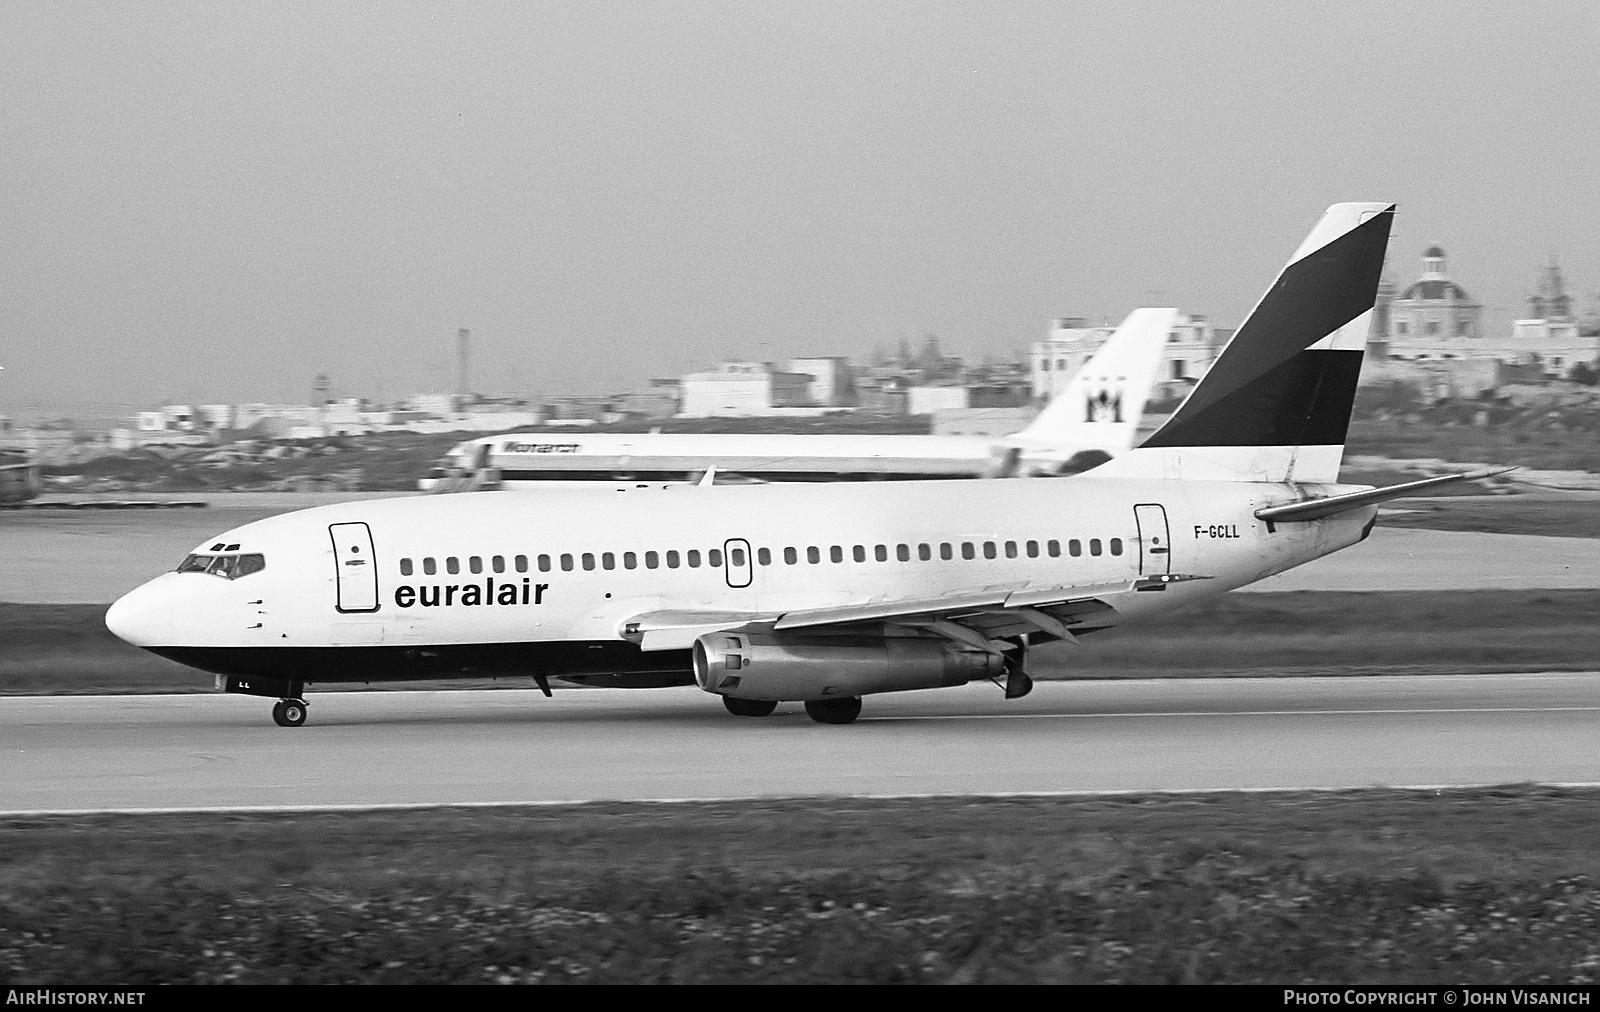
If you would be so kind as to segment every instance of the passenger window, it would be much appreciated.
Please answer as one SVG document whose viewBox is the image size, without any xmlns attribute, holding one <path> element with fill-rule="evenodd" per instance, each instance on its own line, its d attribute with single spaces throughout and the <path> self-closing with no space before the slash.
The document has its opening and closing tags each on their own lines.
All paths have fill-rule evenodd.
<svg viewBox="0 0 1600 1012">
<path fill-rule="evenodd" d="M 1080 557 L 1082 554 L 1082 547 L 1081 542 L 1077 539 L 1071 539 L 1068 544 L 1069 552 L 1072 557 Z"/>
<path fill-rule="evenodd" d="M 645 560 L 646 568 L 653 570 L 659 568 L 659 557 L 657 551 L 647 551 L 645 554 Z"/>
<path fill-rule="evenodd" d="M 1047 544 L 1047 552 L 1050 558 L 1055 558 L 1060 557 L 1061 551 L 1059 540 L 1050 540 Z"/>
<path fill-rule="evenodd" d="M 586 571 L 591 571 L 595 569 L 595 557 L 593 553 L 582 553 L 581 559 L 582 563 L 582 568 Z"/>
<path fill-rule="evenodd" d="M 636 553 L 630 551 L 623 554 L 623 560 L 624 568 L 628 570 L 633 570 L 637 568 L 637 558 Z"/>
<path fill-rule="evenodd" d="M 874 558 L 879 562 L 886 562 L 888 557 L 887 546 L 882 544 L 874 545 Z"/>
<path fill-rule="evenodd" d="M 574 566 L 574 558 L 572 554 L 565 553 L 560 556 L 560 563 L 562 571 L 569 572 L 573 570 Z"/>
<path fill-rule="evenodd" d="M 551 571 L 552 565 L 552 560 L 550 555 L 541 553 L 538 557 L 538 568 L 540 572 L 547 572 Z M 518 572 L 526 572 L 524 557 L 518 556 Z"/>
<path fill-rule="evenodd" d="M 459 574 L 460 568 L 459 559 L 456 557 L 446 557 L 446 569 L 449 574 L 454 575 Z"/>
<path fill-rule="evenodd" d="M 413 564 L 411 559 L 403 557 L 400 561 L 400 574 L 408 577 L 413 575 Z"/>
<path fill-rule="evenodd" d="M 1090 553 L 1093 556 L 1100 556 L 1102 552 L 1102 545 L 1100 539 L 1091 539 L 1089 543 Z"/>
<path fill-rule="evenodd" d="M 798 559 L 796 549 L 792 547 L 785 547 L 784 552 L 784 562 L 788 565 L 793 565 L 797 563 Z"/>
<path fill-rule="evenodd" d="M 832 562 L 837 564 L 843 562 L 843 550 L 842 546 L 835 545 L 830 547 L 830 558 Z"/>
<path fill-rule="evenodd" d="M 940 543 L 940 556 L 941 560 L 949 561 L 953 559 L 953 547 L 951 543 Z"/>
<path fill-rule="evenodd" d="M 910 548 L 908 544 L 901 543 L 896 545 L 896 556 L 898 561 L 905 562 L 910 561 Z"/>
<path fill-rule="evenodd" d="M 927 543 L 920 543 L 918 547 L 918 556 L 920 561 L 927 561 L 931 560 L 932 554 L 931 546 Z"/>
<path fill-rule="evenodd" d="M 973 560 L 976 556 L 976 552 L 974 544 L 970 542 L 963 542 L 961 549 L 962 558 L 966 560 Z"/>
<path fill-rule="evenodd" d="M 505 560 L 503 556 L 497 555 L 492 557 L 491 563 L 493 572 L 497 574 L 503 574 L 505 571 Z"/>
<path fill-rule="evenodd" d="M 470 573 L 475 574 L 481 574 L 483 570 L 482 560 L 481 557 L 473 556 L 468 559 Z"/>
<path fill-rule="evenodd" d="M 983 548 L 983 552 L 985 559 L 994 559 L 997 555 L 997 548 L 996 543 L 992 542 L 985 542 Z"/>
<path fill-rule="evenodd" d="M 820 552 L 819 548 L 815 546 L 807 547 L 807 559 L 810 564 L 816 564 L 820 562 Z"/>
<path fill-rule="evenodd" d="M 1114 556 L 1120 556 L 1123 552 L 1123 543 L 1121 539 L 1117 538 L 1112 538 L 1109 543 L 1110 554 Z"/>
<path fill-rule="evenodd" d="M 436 562 L 434 558 L 426 556 L 423 560 L 423 570 L 425 575 L 435 575 L 437 571 Z"/>
<path fill-rule="evenodd" d="M 666 564 L 669 569 L 674 569 L 679 568 L 680 562 L 679 552 L 673 550 L 666 551 Z"/>
<path fill-rule="evenodd" d="M 1007 558 L 1016 558 L 1018 555 L 1018 548 L 1016 542 L 1008 540 L 1005 544 L 1005 554 Z"/>
<path fill-rule="evenodd" d="M 701 553 L 697 550 L 690 550 L 686 552 L 687 558 L 687 565 L 691 568 L 699 568 L 701 560 Z"/>
<path fill-rule="evenodd" d="M 601 555 L 601 560 L 602 568 L 609 571 L 616 569 L 615 560 L 615 555 L 611 552 L 606 552 Z"/>
<path fill-rule="evenodd" d="M 854 545 L 852 551 L 852 557 L 855 562 L 861 563 L 866 561 L 866 553 L 865 546 L 861 545 Z"/>
<path fill-rule="evenodd" d="M 1037 558 L 1039 555 L 1039 545 L 1037 541 L 1033 540 L 1029 540 L 1026 544 L 1026 553 L 1028 558 Z"/>
<path fill-rule="evenodd" d="M 707 550 L 707 566 L 715 568 L 720 568 L 723 564 L 722 551 L 715 549 Z"/>
<path fill-rule="evenodd" d="M 740 548 L 734 548 L 729 553 L 731 564 L 736 567 L 744 567 L 746 564 L 746 552 Z"/>
<path fill-rule="evenodd" d="M 524 573 L 528 572 L 528 559 L 526 555 L 516 555 L 514 561 L 515 568 L 518 573 Z M 541 558 L 548 560 L 548 556 L 542 556 Z M 544 570 L 548 571 L 547 565 Z"/>
<path fill-rule="evenodd" d="M 763 566 L 771 566 L 771 553 L 768 548 L 762 547 L 757 550 L 757 559 L 759 564 Z"/>
</svg>

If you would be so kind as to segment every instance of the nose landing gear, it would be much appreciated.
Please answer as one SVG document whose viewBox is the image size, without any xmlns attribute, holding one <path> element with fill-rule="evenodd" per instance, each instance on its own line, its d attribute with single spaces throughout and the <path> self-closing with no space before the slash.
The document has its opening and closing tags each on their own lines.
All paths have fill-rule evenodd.
<svg viewBox="0 0 1600 1012">
<path fill-rule="evenodd" d="M 290 698 L 281 700 L 274 705 L 272 712 L 275 723 L 283 727 L 298 727 L 304 724 L 307 716 L 307 705 L 303 699 Z"/>
</svg>

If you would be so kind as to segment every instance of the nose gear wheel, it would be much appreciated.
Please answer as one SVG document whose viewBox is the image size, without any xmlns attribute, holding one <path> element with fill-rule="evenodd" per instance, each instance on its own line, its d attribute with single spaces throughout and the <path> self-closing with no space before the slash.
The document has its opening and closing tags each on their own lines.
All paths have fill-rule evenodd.
<svg viewBox="0 0 1600 1012">
<path fill-rule="evenodd" d="M 305 723 L 307 716 L 307 704 L 301 699 L 283 699 L 274 705 L 272 712 L 275 723 L 283 727 L 299 727 Z"/>
</svg>

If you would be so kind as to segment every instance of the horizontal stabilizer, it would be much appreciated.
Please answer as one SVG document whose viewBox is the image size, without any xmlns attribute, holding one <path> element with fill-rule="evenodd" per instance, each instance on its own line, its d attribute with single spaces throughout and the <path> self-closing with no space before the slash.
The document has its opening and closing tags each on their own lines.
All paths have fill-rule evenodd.
<svg viewBox="0 0 1600 1012">
<path fill-rule="evenodd" d="M 1254 515 L 1263 521 L 1280 522 L 1309 521 L 1337 514 L 1352 509 L 1413 495 L 1419 492 L 1456 483 L 1483 479 L 1506 473 L 1516 468 L 1494 468 L 1424 479 L 1407 483 L 1268 507 L 1256 511 Z"/>
</svg>

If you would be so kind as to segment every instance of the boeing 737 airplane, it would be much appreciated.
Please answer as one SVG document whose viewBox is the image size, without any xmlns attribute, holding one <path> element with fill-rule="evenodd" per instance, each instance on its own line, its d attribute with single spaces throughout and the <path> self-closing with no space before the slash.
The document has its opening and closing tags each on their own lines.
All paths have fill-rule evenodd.
<svg viewBox="0 0 1600 1012">
<path fill-rule="evenodd" d="M 1087 470 L 1131 447 L 1178 313 L 1172 309 L 1138 309 L 1127 318 L 1026 429 L 1005 437 L 839 434 L 590 434 L 510 433 L 471 440 L 451 449 L 446 468 L 419 483 L 427 491 L 464 491 L 495 487 L 546 489 L 559 484 L 624 481 L 683 482 L 708 469 L 766 481 L 834 481 L 1006 477 L 1018 474 L 1070 474 Z"/>
<path fill-rule="evenodd" d="M 278 698 L 273 717 L 284 726 L 305 722 L 307 685 L 484 675 L 529 675 L 548 693 L 549 677 L 618 687 L 698 684 L 737 716 L 766 716 L 782 701 L 801 701 L 816 721 L 843 725 L 859 716 L 863 695 L 993 680 L 1010 699 L 1028 694 L 1027 649 L 1160 615 L 1354 545 L 1372 530 L 1379 502 L 1477 474 L 1448 476 L 1379 489 L 1337 484 L 1342 450 L 1393 214 L 1387 203 L 1346 203 L 1330 208 L 1185 402 L 1143 445 L 1084 475 L 1052 480 L 659 486 L 552 490 L 541 496 L 483 493 L 345 503 L 265 519 L 207 539 L 176 568 L 120 598 L 105 617 L 115 635 L 163 656 L 215 673 L 223 690 Z"/>
</svg>

